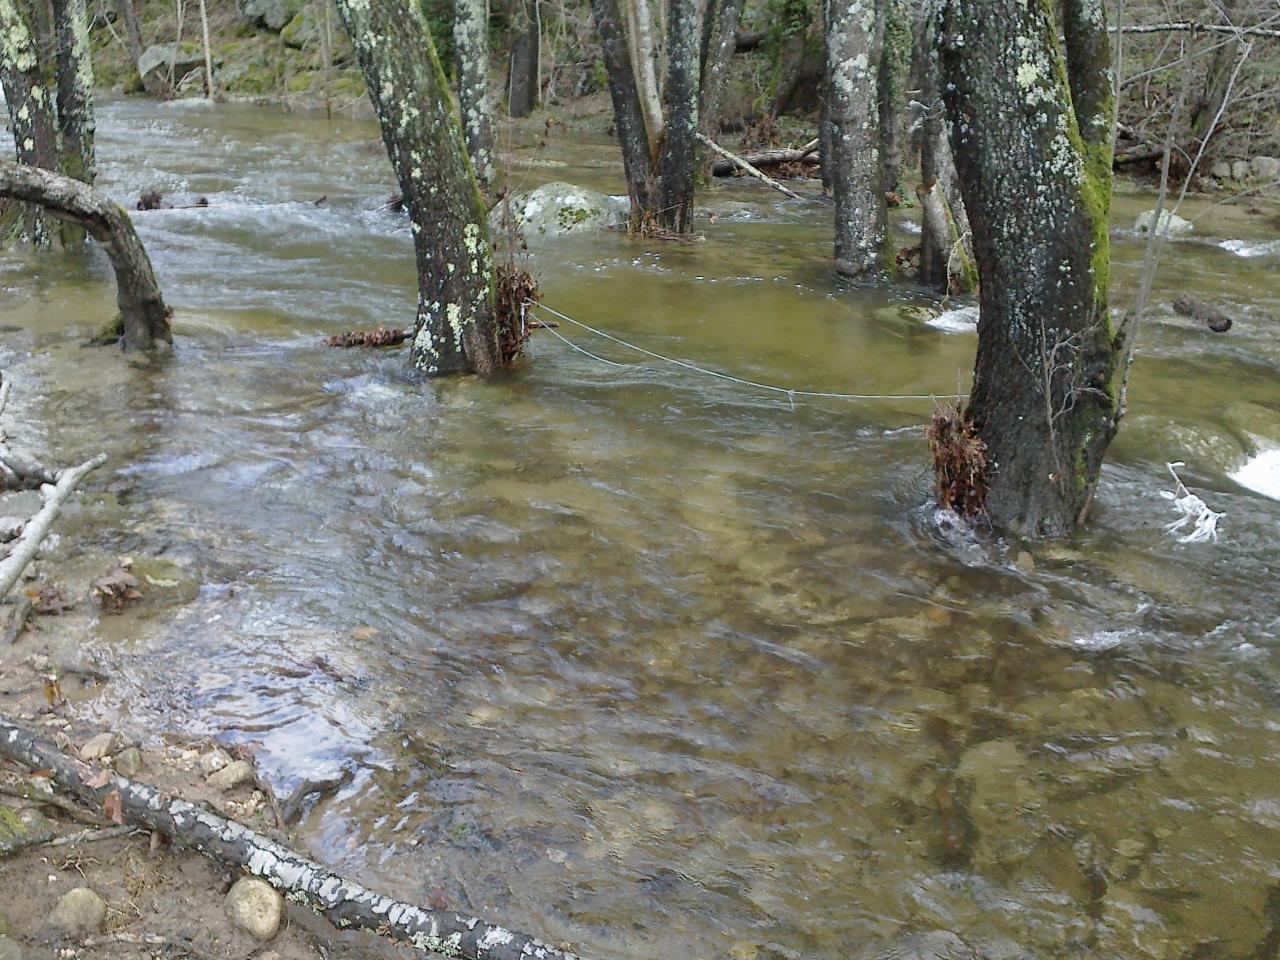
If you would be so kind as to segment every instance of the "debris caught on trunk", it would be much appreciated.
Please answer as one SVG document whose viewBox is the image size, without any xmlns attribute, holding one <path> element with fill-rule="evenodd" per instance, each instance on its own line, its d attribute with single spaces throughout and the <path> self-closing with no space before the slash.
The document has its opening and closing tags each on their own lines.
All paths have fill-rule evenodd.
<svg viewBox="0 0 1280 960">
<path fill-rule="evenodd" d="M 528 271 L 513 264 L 498 264 L 496 271 L 496 315 L 499 331 L 499 348 L 501 361 L 506 367 L 515 364 L 523 354 L 534 325 L 527 316 L 527 307 L 542 298 L 536 281 Z"/>
<path fill-rule="evenodd" d="M 960 408 L 951 403 L 937 407 L 925 432 L 933 459 L 937 498 L 940 505 L 966 517 L 978 516 L 984 512 L 987 483 L 987 467 L 986 446 Z"/>
<path fill-rule="evenodd" d="M 335 348 L 347 348 L 360 347 L 375 348 L 398 345 L 412 336 L 413 331 L 379 326 L 371 330 L 358 330 L 348 331 L 328 337 L 325 341 L 327 346 Z"/>
<path fill-rule="evenodd" d="M 1187 293 L 1181 293 L 1172 302 L 1173 309 L 1180 315 L 1197 321 L 1205 326 L 1210 330 L 1217 333 L 1227 332 L 1232 326 L 1232 319 L 1219 309 Z"/>
<path fill-rule="evenodd" d="M 41 771 L 49 781 L 95 811 L 102 810 L 106 796 L 118 794 L 120 818 L 168 837 L 175 845 L 199 851 L 215 861 L 267 880 L 292 902 L 308 905 L 339 928 L 366 930 L 416 947 L 419 951 L 472 960 L 576 960 L 572 954 L 505 927 L 450 910 L 421 907 L 382 896 L 273 841 L 242 824 L 108 770 L 93 767 L 71 757 L 7 717 L 0 715 L 0 755 L 33 771 Z"/>
</svg>

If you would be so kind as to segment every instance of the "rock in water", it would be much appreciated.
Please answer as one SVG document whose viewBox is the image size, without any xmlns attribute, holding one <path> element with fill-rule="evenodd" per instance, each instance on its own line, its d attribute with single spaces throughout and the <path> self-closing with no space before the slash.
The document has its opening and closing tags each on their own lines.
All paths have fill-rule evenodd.
<svg viewBox="0 0 1280 960">
<path fill-rule="evenodd" d="M 254 877 L 241 877 L 230 889 L 226 898 L 226 912 L 235 925 L 260 941 L 268 941 L 275 937 L 279 929 L 283 911 L 283 898 L 267 881 Z"/>
<path fill-rule="evenodd" d="M 78 887 L 69 891 L 60 898 L 49 918 L 50 924 L 57 929 L 66 933 L 81 934 L 93 933 L 101 928 L 106 916 L 107 906 L 103 899 L 91 889 L 86 887 Z"/>
<path fill-rule="evenodd" d="M 517 226 L 521 228 L 526 239 L 599 231 L 624 225 L 630 216 L 630 205 L 626 198 L 608 196 L 569 183 L 551 182 L 510 200 L 510 210 Z M 498 204 L 490 215 L 490 228 L 496 237 L 504 232 L 504 204 Z"/>
<path fill-rule="evenodd" d="M 1160 210 L 1158 231 L 1161 236 L 1176 237 L 1188 235 L 1193 231 L 1194 227 L 1191 222 L 1166 210 Z M 1137 218 L 1134 225 L 1135 231 L 1142 234 L 1149 233 L 1155 220 L 1155 210 L 1141 212 Z"/>
</svg>

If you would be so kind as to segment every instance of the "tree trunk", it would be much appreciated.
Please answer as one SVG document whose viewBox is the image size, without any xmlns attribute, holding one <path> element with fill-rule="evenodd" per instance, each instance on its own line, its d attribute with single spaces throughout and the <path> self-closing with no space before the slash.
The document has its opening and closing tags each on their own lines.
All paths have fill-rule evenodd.
<svg viewBox="0 0 1280 960">
<path fill-rule="evenodd" d="M 119 19 L 124 23 L 125 35 L 124 39 L 129 56 L 135 67 L 144 52 L 144 48 L 140 26 L 133 0 L 117 0 L 116 6 Z"/>
<path fill-rule="evenodd" d="M 56 103 L 48 94 L 27 12 L 20 8 L 15 0 L 0 0 L 0 84 L 4 91 L 18 162 L 50 170 L 58 170 Z M 47 245 L 51 239 L 50 227 L 41 208 L 27 205 L 22 212 L 21 238 L 39 245 Z"/>
<path fill-rule="evenodd" d="M 53 0 L 57 120 L 61 138 L 59 166 L 63 174 L 92 185 L 96 175 L 94 138 L 96 126 L 92 95 L 93 75 L 84 0 Z M 61 241 L 68 246 L 78 246 L 84 242 L 85 232 L 72 224 L 64 224 Z"/>
<path fill-rule="evenodd" d="M 539 19 L 537 15 L 529 16 L 529 5 L 535 6 L 540 0 L 516 0 L 512 14 L 512 30 L 513 42 L 510 56 L 508 86 L 508 115 L 517 118 L 529 116 L 538 100 L 538 82 L 540 43 Z"/>
<path fill-rule="evenodd" d="M 830 170 L 835 210 L 835 262 L 838 273 L 860 279 L 878 274 L 883 270 L 886 216 L 879 111 L 877 56 L 882 47 L 886 0 L 825 0 L 827 86 L 830 102 L 832 145 Z"/>
<path fill-rule="evenodd" d="M 1064 51 L 1050 7 L 1016 0 L 954 0 L 944 8 L 942 59 L 952 143 L 980 273 L 980 323 L 974 381 L 966 416 L 985 445 L 988 467 L 986 508 L 993 525 L 1030 536 L 1064 536 L 1081 523 L 1094 494 L 1104 452 L 1122 416 L 1131 345 L 1131 323 L 1110 318 L 1107 303 L 1113 104 L 1109 74 L 1110 52 L 1102 0 L 1063 0 Z"/>
<path fill-rule="evenodd" d="M 902 193 L 903 189 L 902 110 L 904 103 L 904 76 L 909 56 L 910 32 L 902 0 L 883 0 L 886 11 L 882 46 L 878 67 L 878 108 L 882 145 L 882 183 L 885 190 Z"/>
<path fill-rule="evenodd" d="M 121 315 L 126 350 L 148 349 L 172 341 L 169 325 L 170 311 L 165 304 L 150 261 L 126 213 L 116 204 L 98 194 L 82 182 L 30 165 L 0 161 L 0 196 L 40 205 L 52 215 L 75 223 L 92 235 L 105 249 L 111 261 L 117 281 L 117 300 Z"/>
<path fill-rule="evenodd" d="M 654 207 L 653 161 L 650 152 L 643 108 L 622 19 L 617 0 L 591 0 L 592 15 L 601 40 L 601 51 L 606 70 L 631 203 L 633 227 L 639 225 Z"/>
<path fill-rule="evenodd" d="M 721 106 L 728 72 L 737 44 L 737 30 L 745 0 L 716 0 L 708 5 L 704 33 L 705 42 L 702 54 L 701 87 L 699 102 L 699 129 L 712 140 L 719 138 Z"/>
<path fill-rule="evenodd" d="M 431 376 L 457 372 L 495 373 L 501 365 L 495 309 L 493 256 L 482 198 L 467 156 L 457 116 L 450 103 L 446 82 L 420 5 L 399 0 L 338 0 L 338 8 L 353 43 L 410 219 L 416 254 L 419 289 L 412 357 L 415 365 Z"/>
<path fill-rule="evenodd" d="M 622 0 L 630 5 L 635 25 L 634 41 L 636 54 L 635 67 L 637 71 L 636 81 L 641 95 L 649 143 L 650 155 L 656 160 L 663 130 L 662 98 L 658 87 L 656 63 L 657 59 L 651 11 L 648 0 Z"/>
<path fill-rule="evenodd" d="M 489 55 L 487 1 L 483 0 L 455 0 L 454 34 L 458 65 L 458 97 L 467 148 L 474 174 L 482 190 L 487 193 L 495 183 L 496 171 L 493 154 L 494 142 L 488 75 Z"/>
<path fill-rule="evenodd" d="M 695 179 L 700 64 L 699 43 L 701 34 L 698 13 L 698 0 L 669 0 L 668 19 L 668 71 L 665 89 L 667 113 L 661 162 L 662 180 L 661 203 L 657 219 L 666 228 L 682 234 L 690 231 Z"/>
</svg>

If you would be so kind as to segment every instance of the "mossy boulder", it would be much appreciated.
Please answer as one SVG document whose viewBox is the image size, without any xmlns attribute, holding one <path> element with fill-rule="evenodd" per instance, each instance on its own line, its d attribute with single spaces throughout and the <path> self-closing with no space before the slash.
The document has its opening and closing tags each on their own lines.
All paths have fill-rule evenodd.
<svg viewBox="0 0 1280 960">
<path fill-rule="evenodd" d="M 626 225 L 630 214 L 630 205 L 626 198 L 609 196 L 564 182 L 552 182 L 513 198 L 510 204 L 511 214 L 527 239 L 600 231 Z M 496 234 L 503 231 L 504 207 L 500 204 L 491 215 L 491 228 Z"/>
</svg>

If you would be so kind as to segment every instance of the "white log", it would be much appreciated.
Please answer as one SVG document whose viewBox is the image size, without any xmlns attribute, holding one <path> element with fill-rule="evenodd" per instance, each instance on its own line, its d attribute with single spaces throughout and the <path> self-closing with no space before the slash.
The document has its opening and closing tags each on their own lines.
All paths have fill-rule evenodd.
<svg viewBox="0 0 1280 960">
<path fill-rule="evenodd" d="M 737 165 L 745 172 L 792 199 L 802 199 L 799 195 L 764 173 L 745 160 L 722 147 L 703 134 L 697 133 L 696 138 L 713 151 Z"/>
</svg>

